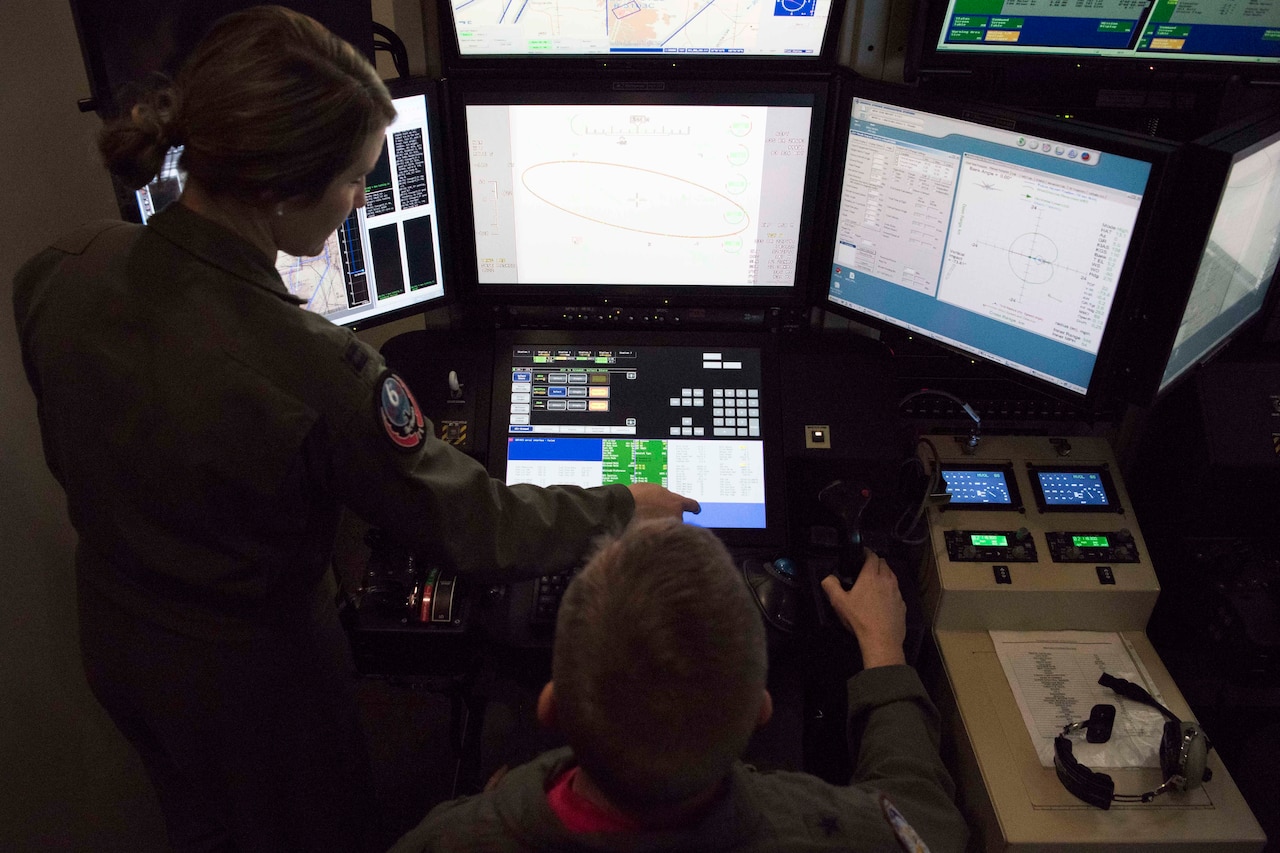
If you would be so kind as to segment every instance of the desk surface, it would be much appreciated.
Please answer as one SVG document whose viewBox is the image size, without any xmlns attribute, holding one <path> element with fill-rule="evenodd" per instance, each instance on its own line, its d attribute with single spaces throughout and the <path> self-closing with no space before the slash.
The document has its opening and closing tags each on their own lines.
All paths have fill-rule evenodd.
<svg viewBox="0 0 1280 853">
<path fill-rule="evenodd" d="M 955 768 L 967 813 L 978 828 L 986 850 L 1021 851 L 1055 850 L 1088 853 L 1123 851 L 1227 851 L 1255 853 L 1264 847 L 1267 838 L 1216 752 L 1210 752 L 1208 764 L 1214 777 L 1197 790 L 1161 796 L 1149 804 L 1114 804 L 1109 811 L 1087 806 L 1064 789 L 1052 768 L 1041 765 L 987 631 L 939 631 L 935 633 L 945 679 L 934 685 L 960 754 Z M 1192 719 L 1190 709 L 1143 632 L 1122 632 L 1133 645 L 1171 711 L 1185 719 Z M 1103 768 L 1114 779 L 1117 792 L 1146 792 L 1162 782 L 1158 768 Z"/>
</svg>

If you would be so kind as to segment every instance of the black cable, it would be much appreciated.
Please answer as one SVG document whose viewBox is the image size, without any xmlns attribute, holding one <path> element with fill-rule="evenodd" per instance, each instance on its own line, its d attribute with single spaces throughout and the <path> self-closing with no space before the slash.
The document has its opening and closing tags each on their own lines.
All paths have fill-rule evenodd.
<svg viewBox="0 0 1280 853">
<path fill-rule="evenodd" d="M 912 399 L 923 396 L 940 396 L 950 400 L 960 406 L 965 413 L 971 418 L 973 422 L 968 443 L 968 447 L 971 451 L 976 448 L 980 439 L 981 419 L 974 409 L 966 402 L 952 393 L 937 389 L 923 388 L 916 391 L 910 392 L 901 399 L 898 404 L 899 409 Z"/>
<path fill-rule="evenodd" d="M 385 42 L 379 42 L 375 37 L 374 44 L 375 51 L 382 50 L 389 52 L 398 77 L 403 78 L 410 76 L 408 52 L 404 42 L 392 29 L 375 21 L 372 24 L 374 34 L 383 38 Z"/>
<path fill-rule="evenodd" d="M 927 481 L 914 510 L 910 507 L 906 509 L 892 528 L 891 535 L 898 541 L 907 545 L 920 545 L 928 541 L 929 535 L 927 531 L 921 536 L 908 538 L 920 522 L 925 513 L 931 495 L 935 493 L 940 477 L 941 466 L 939 453 L 933 442 L 926 437 L 921 436 L 917 440 L 917 446 L 923 445 L 928 448 L 933 464 L 927 468 Z M 914 464 L 922 469 L 926 468 L 917 456 L 904 461 L 904 465 Z"/>
</svg>

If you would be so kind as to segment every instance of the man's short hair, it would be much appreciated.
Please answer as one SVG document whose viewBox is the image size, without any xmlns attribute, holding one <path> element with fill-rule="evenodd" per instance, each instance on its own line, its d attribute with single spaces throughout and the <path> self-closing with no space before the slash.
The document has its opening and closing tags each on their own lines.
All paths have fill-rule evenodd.
<svg viewBox="0 0 1280 853">
<path fill-rule="evenodd" d="M 715 785 L 744 750 L 757 721 L 767 674 L 766 637 L 761 617 L 734 562 L 719 539 L 706 529 L 669 520 L 634 524 L 602 546 L 568 588 L 559 611 L 553 661 L 557 719 L 580 764 L 608 797 L 623 808 L 637 809 L 678 803 Z"/>
</svg>

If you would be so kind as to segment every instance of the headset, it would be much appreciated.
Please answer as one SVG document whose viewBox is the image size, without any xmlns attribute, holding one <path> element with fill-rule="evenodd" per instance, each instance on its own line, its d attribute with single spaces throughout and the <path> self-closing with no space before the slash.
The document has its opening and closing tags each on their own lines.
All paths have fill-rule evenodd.
<svg viewBox="0 0 1280 853">
<path fill-rule="evenodd" d="M 1122 696 L 1155 708 L 1169 719 L 1164 725 L 1159 750 L 1159 757 L 1163 781 L 1157 788 L 1141 794 L 1115 794 L 1113 780 L 1109 775 L 1091 770 L 1078 762 L 1073 755 L 1069 734 L 1084 728 L 1089 742 L 1104 742 L 1110 735 L 1111 723 L 1114 718 L 1114 707 L 1107 705 L 1095 706 L 1088 721 L 1069 723 L 1055 739 L 1054 765 L 1058 777 L 1068 791 L 1086 803 L 1104 809 L 1109 809 L 1112 802 L 1129 803 L 1149 803 L 1159 795 L 1173 791 L 1188 791 L 1211 779 L 1213 773 L 1206 765 L 1208 752 L 1212 746 L 1198 723 L 1183 721 L 1158 702 L 1143 687 L 1104 672 L 1097 682 Z"/>
</svg>

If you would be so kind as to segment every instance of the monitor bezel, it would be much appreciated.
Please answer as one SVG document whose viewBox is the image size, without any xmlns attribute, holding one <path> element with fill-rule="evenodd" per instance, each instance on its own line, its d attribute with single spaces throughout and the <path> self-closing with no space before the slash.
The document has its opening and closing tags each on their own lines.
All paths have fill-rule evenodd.
<svg viewBox="0 0 1280 853">
<path fill-rule="evenodd" d="M 438 0 L 436 9 L 441 66 L 446 76 L 478 74 L 553 76 L 568 74 L 670 75 L 675 76 L 712 74 L 758 76 L 765 78 L 829 71 L 835 66 L 840 34 L 846 12 L 847 0 L 833 0 L 827 26 L 818 52 L 814 54 L 772 55 L 703 55 L 672 53 L 633 54 L 629 53 L 536 55 L 523 53 L 507 54 L 462 54 L 451 0 Z"/>
<path fill-rule="evenodd" d="M 1232 166 L 1270 143 L 1280 142 L 1280 110 L 1270 110 L 1239 120 L 1184 146 L 1180 152 L 1178 184 L 1183 187 L 1177 202 L 1176 216 L 1170 212 L 1169 227 L 1177 227 L 1177 239 L 1169 240 L 1160 275 L 1148 277 L 1131 313 L 1132 332 L 1124 360 L 1125 400 L 1145 407 L 1164 397 L 1233 342 L 1261 331 L 1262 321 L 1277 304 L 1279 265 L 1255 311 L 1235 323 L 1225 335 L 1193 359 L 1178 375 L 1161 385 L 1188 304 Z"/>
<path fill-rule="evenodd" d="M 784 80 L 737 80 L 688 76 L 676 80 L 658 77 L 518 79 L 489 77 L 445 80 L 456 188 L 453 239 L 456 292 L 471 308 L 488 311 L 516 306 L 658 307 L 662 308 L 807 309 L 812 263 L 805 249 L 819 233 L 817 212 L 823 180 L 823 155 L 826 149 L 829 107 L 833 88 L 828 74 Z M 801 198 L 801 216 L 794 282 L 791 286 L 710 285 L 532 284 L 482 284 L 479 280 L 467 149 L 466 106 L 508 103 L 569 103 L 582 98 L 598 98 L 607 103 L 641 103 L 648 97 L 666 98 L 672 102 L 705 103 L 716 97 L 745 99 L 758 96 L 812 100 L 812 110 L 806 179 Z"/>
<path fill-rule="evenodd" d="M 508 434 L 505 414 L 511 402 L 511 352 L 513 346 L 547 344 L 655 347 L 669 346 L 749 348 L 761 352 L 761 398 L 773 401 L 761 412 L 765 475 L 766 526 L 762 528 L 711 528 L 728 546 L 750 548 L 778 548 L 785 547 L 787 536 L 785 469 L 776 335 L 765 333 L 702 331 L 657 332 L 649 330 L 617 331 L 507 329 L 496 332 L 494 346 L 492 396 L 488 471 L 496 479 L 506 482 L 507 464 L 505 448 Z"/>
<path fill-rule="evenodd" d="M 82 111 L 93 109 L 104 119 L 117 115 L 128 98 L 131 87 L 152 85 L 164 76 L 173 77 L 187 57 L 176 53 L 180 48 L 193 49 L 213 23 L 225 15 L 245 8 L 248 4 L 239 0 L 216 0 L 202 4 L 198 10 L 190 4 L 183 5 L 156 3 L 118 3 L 106 4 L 89 0 L 71 0 L 70 6 L 77 33 L 91 96 L 82 106 Z M 161 57 L 157 67 L 151 71 L 136 65 L 131 70 L 134 75 L 118 79 L 113 73 L 108 54 L 123 55 L 123 46 L 105 39 L 104 21 L 128 21 L 132 27 L 150 32 L 152 46 L 164 46 L 164 40 L 157 37 L 156 27 L 163 22 L 155 19 L 150 10 L 167 4 L 184 15 L 184 23 L 191 26 L 181 44 L 172 45 L 171 52 Z M 318 20 L 327 28 L 354 46 L 372 62 L 375 58 L 372 3 L 347 0 L 292 0 L 288 6 Z"/>
<path fill-rule="evenodd" d="M 1002 377 L 1095 414 L 1113 403 L 1117 390 L 1115 372 L 1120 367 L 1122 327 L 1142 269 L 1158 260 L 1164 248 L 1155 225 L 1169 181 L 1178 147 L 1172 142 L 1109 128 L 981 102 L 936 97 L 915 87 L 866 80 L 847 73 L 841 79 L 831 126 L 834 140 L 824 196 L 833 201 L 824 212 L 820 270 L 815 269 L 812 302 L 830 314 L 851 319 L 872 332 L 891 348 L 915 349 L 918 341 L 959 356 L 976 378 Z M 1018 131 L 1148 162 L 1151 168 L 1126 259 L 1117 281 L 1117 288 L 1085 394 L 897 324 L 840 304 L 830 299 L 830 270 L 835 251 L 844 168 L 854 98 L 866 98 L 1013 131 Z"/>
</svg>

